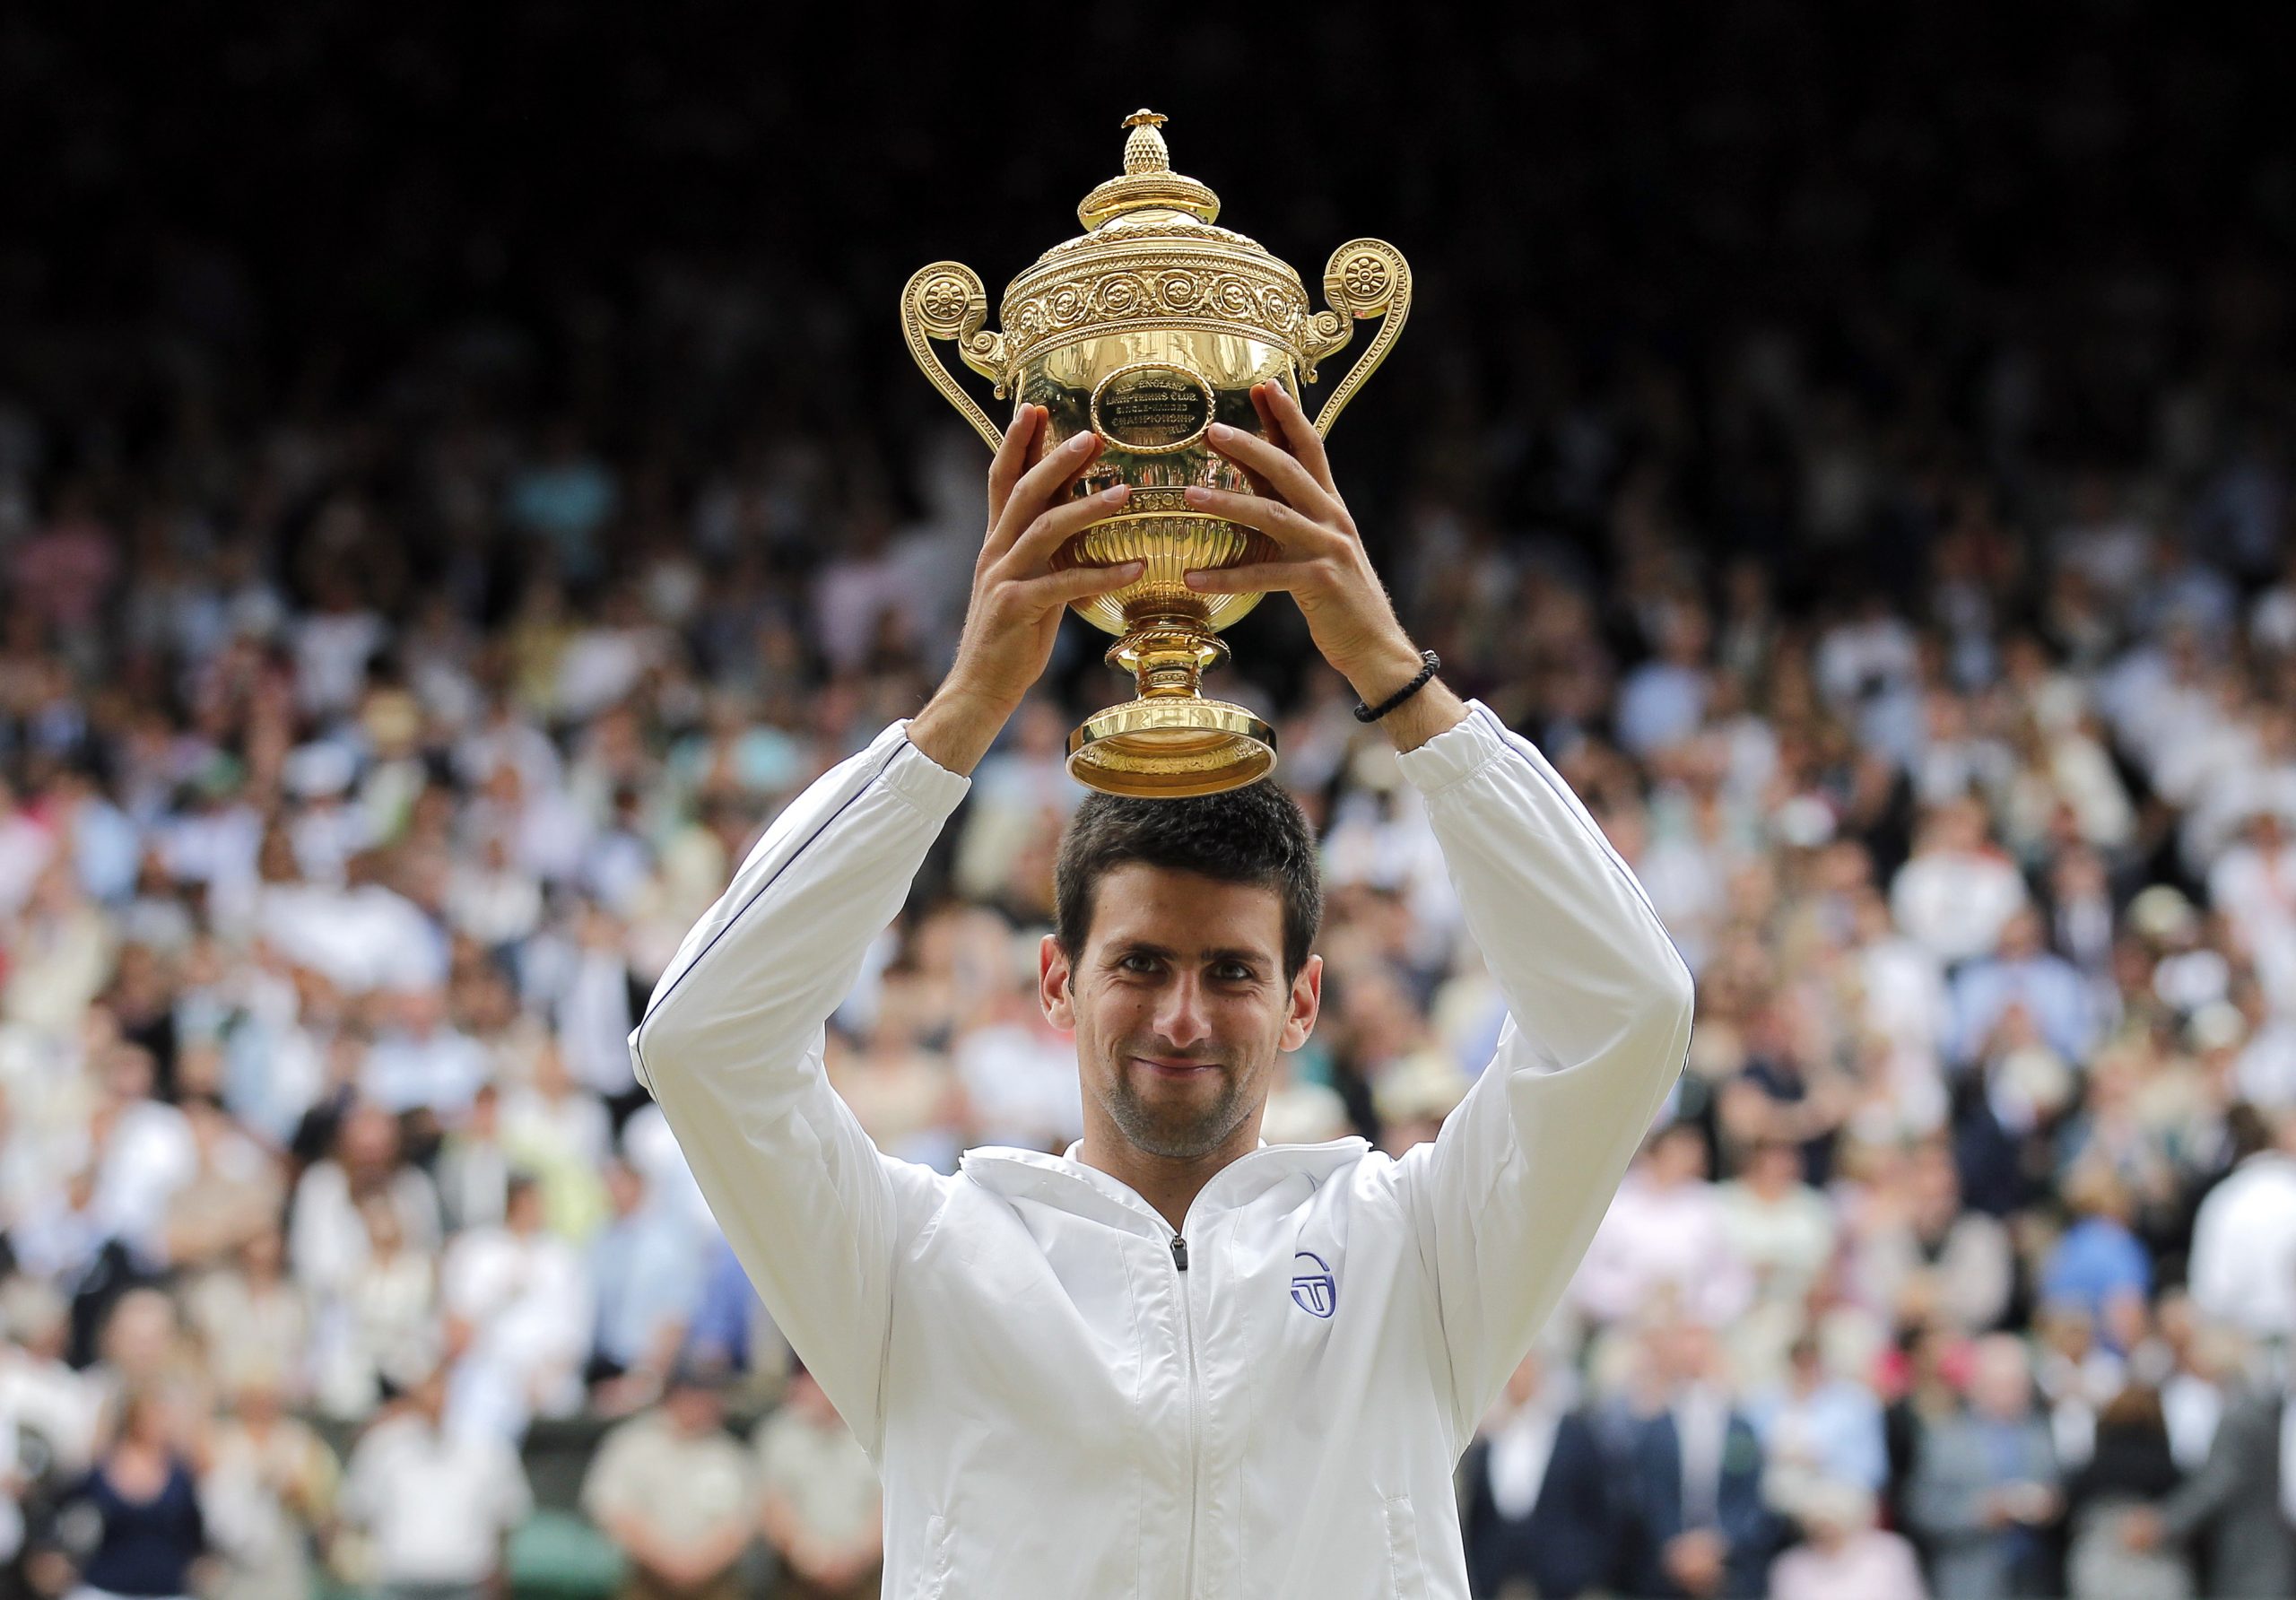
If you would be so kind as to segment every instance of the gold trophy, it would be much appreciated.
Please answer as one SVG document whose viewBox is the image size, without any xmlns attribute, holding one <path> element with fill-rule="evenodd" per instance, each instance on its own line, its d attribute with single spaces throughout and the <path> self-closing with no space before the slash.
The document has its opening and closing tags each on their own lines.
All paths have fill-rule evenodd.
<svg viewBox="0 0 2296 1600">
<path fill-rule="evenodd" d="M 1137 697 L 1093 715 L 1069 737 L 1068 770 L 1086 786 L 1135 797 L 1220 793 L 1265 776 L 1276 761 L 1274 730 L 1244 708 L 1200 696 L 1200 674 L 1230 653 L 1216 634 L 1258 604 L 1261 593 L 1202 596 L 1186 587 L 1185 572 L 1272 558 L 1275 547 L 1262 534 L 1186 505 L 1188 485 L 1252 493 L 1245 475 L 1205 442 L 1213 422 L 1265 434 L 1248 391 L 1272 379 L 1297 395 L 1322 361 L 1348 344 L 1355 319 L 1384 318 L 1374 340 L 1324 404 L 1313 425 L 1322 436 L 1392 346 L 1408 313 L 1412 280 L 1404 257 L 1387 242 L 1361 238 L 1338 247 L 1324 270 L 1325 310 L 1312 313 L 1299 274 L 1251 239 L 1214 225 L 1220 201 L 1207 186 L 1170 170 L 1161 115 L 1144 109 L 1126 118 L 1125 174 L 1097 186 L 1077 208 L 1086 232 L 1050 248 L 1005 290 L 1000 333 L 985 329 L 988 304 L 981 279 L 965 265 L 944 260 L 918 270 L 901 291 L 901 320 L 909 348 L 927 377 L 995 449 L 1000 430 L 935 357 L 928 340 L 953 340 L 965 364 L 995 383 L 995 395 L 1046 407 L 1048 449 L 1083 430 L 1100 432 L 1106 447 L 1074 492 L 1081 497 L 1126 482 L 1134 491 L 1120 511 L 1086 528 L 1054 561 L 1057 567 L 1144 561 L 1142 576 L 1118 590 L 1074 604 L 1081 614 L 1118 638 L 1106 660 L 1135 675 Z"/>
</svg>

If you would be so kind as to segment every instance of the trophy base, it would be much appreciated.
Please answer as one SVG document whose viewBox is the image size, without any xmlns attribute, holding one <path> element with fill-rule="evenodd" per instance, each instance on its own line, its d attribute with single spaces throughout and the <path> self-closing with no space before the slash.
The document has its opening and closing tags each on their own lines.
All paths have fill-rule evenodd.
<svg viewBox="0 0 2296 1600">
<path fill-rule="evenodd" d="M 1127 797 L 1168 798 L 1210 795 L 1235 788 L 1265 776 L 1276 764 L 1275 734 L 1270 726 L 1241 707 L 1188 695 L 1166 694 L 1130 700 L 1096 713 L 1070 735 L 1067 765 L 1070 775 L 1089 787 Z"/>
</svg>

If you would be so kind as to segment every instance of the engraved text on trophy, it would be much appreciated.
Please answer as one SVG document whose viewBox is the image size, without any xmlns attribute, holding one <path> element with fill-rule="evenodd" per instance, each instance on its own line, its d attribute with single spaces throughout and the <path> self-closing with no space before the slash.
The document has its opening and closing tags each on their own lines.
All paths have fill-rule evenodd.
<svg viewBox="0 0 2296 1600">
<path fill-rule="evenodd" d="M 1213 419 L 1213 394 L 1206 380 L 1184 368 L 1162 363 L 1138 363 L 1113 371 L 1096 387 L 1090 406 L 1093 428 L 1113 445 L 1138 454 L 1161 455 L 1182 450 L 1201 438 Z"/>
</svg>

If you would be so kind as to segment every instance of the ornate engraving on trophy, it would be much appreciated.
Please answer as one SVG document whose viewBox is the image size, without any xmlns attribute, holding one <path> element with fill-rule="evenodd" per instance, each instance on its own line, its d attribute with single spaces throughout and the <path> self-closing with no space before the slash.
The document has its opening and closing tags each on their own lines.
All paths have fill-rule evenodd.
<svg viewBox="0 0 2296 1600">
<path fill-rule="evenodd" d="M 1094 430 L 1118 448 L 1142 454 L 1167 454 L 1186 448 L 1201 438 L 1213 420 L 1214 398 L 1211 387 L 1202 377 L 1183 368 L 1161 362 L 1142 362 L 1120 368 L 1106 376 L 1093 391 L 1089 412 Z"/>
</svg>

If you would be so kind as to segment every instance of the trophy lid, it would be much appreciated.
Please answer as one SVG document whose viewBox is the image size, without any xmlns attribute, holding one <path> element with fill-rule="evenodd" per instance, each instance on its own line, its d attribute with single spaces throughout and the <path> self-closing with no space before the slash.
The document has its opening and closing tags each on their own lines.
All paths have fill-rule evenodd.
<svg viewBox="0 0 2296 1600">
<path fill-rule="evenodd" d="M 1170 170 L 1168 147 L 1160 130 L 1168 118 L 1144 107 L 1125 119 L 1123 126 L 1130 129 L 1124 152 L 1125 175 L 1099 184 L 1076 208 L 1083 226 L 1094 230 L 1117 216 L 1153 207 L 1180 212 L 1207 224 L 1215 221 L 1221 206 L 1217 196 L 1202 182 Z"/>
<path fill-rule="evenodd" d="M 1208 185 L 1171 170 L 1161 114 L 1144 109 L 1126 118 L 1125 173 L 1095 186 L 1076 209 L 1086 232 L 1055 245 L 1007 285 L 1004 300 L 1002 346 L 994 356 L 974 364 L 1003 385 L 1011 384 L 1030 360 L 1083 339 L 1144 328 L 1185 327 L 1237 334 L 1292 349 L 1306 376 L 1327 343 L 1311 317 L 1298 273 L 1255 240 L 1215 223 L 1221 202 Z"/>
</svg>

